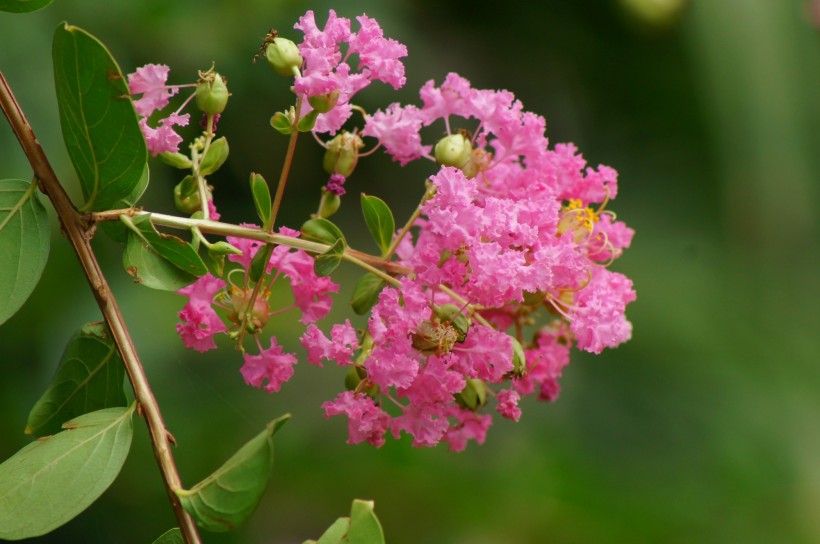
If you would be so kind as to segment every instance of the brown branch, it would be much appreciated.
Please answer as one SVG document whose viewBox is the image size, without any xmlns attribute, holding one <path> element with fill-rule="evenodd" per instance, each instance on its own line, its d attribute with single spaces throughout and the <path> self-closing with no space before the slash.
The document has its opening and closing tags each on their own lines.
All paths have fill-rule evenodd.
<svg viewBox="0 0 820 544">
<path fill-rule="evenodd" d="M 32 167 L 40 188 L 52 202 L 60 221 L 63 231 L 73 246 L 99 307 L 115 341 L 149 430 L 155 458 L 160 468 L 168 495 L 185 541 L 190 544 L 202 542 L 193 520 L 182 507 L 175 491 L 183 488 L 168 441 L 169 434 L 166 428 L 157 402 L 153 394 L 118 305 L 94 255 L 82 216 L 73 205 L 56 176 L 41 146 L 1 71 L 0 73 L 0 105 Z"/>
</svg>

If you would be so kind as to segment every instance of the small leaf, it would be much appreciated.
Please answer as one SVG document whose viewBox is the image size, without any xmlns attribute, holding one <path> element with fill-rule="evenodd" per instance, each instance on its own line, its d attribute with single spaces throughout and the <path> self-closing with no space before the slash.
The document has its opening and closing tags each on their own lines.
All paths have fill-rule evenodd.
<svg viewBox="0 0 820 544">
<path fill-rule="evenodd" d="M 321 277 L 330 276 L 340 264 L 345 250 L 345 244 L 343 239 L 339 239 L 324 253 L 317 256 L 314 265 L 314 272 Z"/>
<path fill-rule="evenodd" d="M 234 529 L 246 521 L 255 509 L 265 490 L 273 465 L 273 435 L 291 415 L 288 414 L 269 423 L 266 429 L 247 443 L 223 465 L 212 474 L 189 490 L 176 491 L 183 507 L 194 519 L 199 526 L 214 532 L 224 532 Z"/>
<path fill-rule="evenodd" d="M 53 436 L 33 442 L 0 465 L 0 539 L 16 540 L 43 535 L 73 519 L 90 505 L 106 490 L 116 477 L 126 459 L 132 439 L 132 427 L 131 418 L 135 405 L 128 408 L 109 408 L 86 414 L 64 424 L 63 431 Z"/>
<path fill-rule="evenodd" d="M 336 520 L 321 536 L 318 541 L 314 540 L 305 541 L 304 544 L 341 544 L 349 529 L 350 523 L 350 517 L 341 517 Z"/>
<path fill-rule="evenodd" d="M 220 138 L 212 141 L 207 151 L 200 164 L 199 171 L 202 176 L 207 176 L 217 171 L 224 163 L 227 159 L 229 154 L 229 148 L 228 143 L 225 137 Z"/>
<path fill-rule="evenodd" d="M 272 215 L 271 204 L 271 199 L 269 190 L 266 180 L 259 174 L 255 173 L 251 173 L 250 178 L 250 186 L 255 206 L 257 213 L 263 224 L 263 230 L 268 230 L 270 227 L 270 223 Z"/>
<path fill-rule="evenodd" d="M 384 544 L 385 540 L 382 528 L 373 510 L 374 506 L 373 501 L 367 501 L 354 499 L 351 511 L 350 524 L 346 541 L 349 544 Z"/>
<path fill-rule="evenodd" d="M 259 249 L 253 257 L 249 271 L 249 278 L 254 282 L 258 282 L 265 273 L 272 253 L 272 248 L 269 246 L 264 246 Z"/>
<path fill-rule="evenodd" d="M 163 290 L 176 291 L 196 281 L 197 277 L 182 270 L 159 255 L 138 235 L 132 231 L 129 231 L 125 251 L 123 255 L 123 264 L 127 273 L 133 277 L 135 282 L 150 288 Z"/>
<path fill-rule="evenodd" d="M 173 528 L 162 535 L 152 543 L 155 544 L 185 544 L 183 537 L 179 528 Z"/>
<path fill-rule="evenodd" d="M 36 195 L 38 185 L 22 180 L 8 179 L 0 182 L 0 325 L 4 322 L 22 306 L 34 289 L 43 271 L 48 257 L 50 242 L 50 232 L 48 215 Z"/>
<path fill-rule="evenodd" d="M 147 159 L 147 149 L 129 93 L 129 89 L 119 67 L 104 45 L 82 29 L 63 23 L 56 29 L 52 48 L 55 80 L 62 132 L 66 147 L 79 178 L 86 201 L 82 211 L 111 209 L 115 203 L 131 195 L 140 182 Z"/>
<path fill-rule="evenodd" d="M 300 132 L 310 132 L 314 127 L 319 113 L 317 110 L 313 110 L 307 114 L 300 119 L 297 124 L 297 130 Z"/>
<path fill-rule="evenodd" d="M 351 300 L 351 305 L 355 313 L 359 315 L 366 315 L 378 300 L 379 294 L 386 284 L 386 281 L 372 273 L 368 272 L 360 279 L 355 288 Z"/>
<path fill-rule="evenodd" d="M 372 236 L 381 250 L 383 256 L 385 256 L 392 242 L 395 231 L 395 223 L 393 215 L 390 209 L 384 201 L 374 196 L 369 196 L 361 193 L 361 204 L 364 217 Z"/>
<path fill-rule="evenodd" d="M 58 433 L 63 422 L 86 413 L 109 407 L 126 406 L 127 402 L 123 389 L 124 367 L 110 333 L 103 323 L 88 323 L 77 332 L 68 343 L 54 378 L 48 388 L 31 410 L 25 433 L 40 436 Z"/>
<path fill-rule="evenodd" d="M 53 0 L 0 0 L 0 11 L 15 13 L 25 13 L 35 11 L 43 8 L 50 4 Z"/>
<path fill-rule="evenodd" d="M 131 219 L 126 216 L 120 217 L 133 231 L 142 237 L 158 255 L 164 258 L 184 272 L 197 276 L 201 276 L 207 273 L 207 268 L 195 249 L 188 243 L 181 239 L 174 236 L 159 233 L 151 223 L 149 214 Z"/>
<path fill-rule="evenodd" d="M 323 218 L 314 218 L 305 222 L 301 229 L 304 239 L 325 243 L 331 245 L 340 239 L 344 241 L 344 236 L 340 229 L 335 224 L 328 220 Z"/>
</svg>

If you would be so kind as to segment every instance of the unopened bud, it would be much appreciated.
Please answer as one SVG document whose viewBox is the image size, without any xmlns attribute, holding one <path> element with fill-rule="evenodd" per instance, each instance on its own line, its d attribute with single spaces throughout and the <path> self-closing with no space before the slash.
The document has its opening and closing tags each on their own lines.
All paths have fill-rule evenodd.
<svg viewBox="0 0 820 544">
<path fill-rule="evenodd" d="M 461 406 L 470 410 L 475 411 L 486 403 L 487 388 L 485 383 L 481 379 L 467 378 L 465 388 L 459 393 L 455 395 L 456 402 Z"/>
<path fill-rule="evenodd" d="M 204 73 L 200 72 L 200 80 L 196 88 L 196 104 L 198 109 L 203 112 L 210 115 L 221 114 L 224 110 L 227 104 L 229 93 L 224 81 L 222 77 L 217 73 L 210 70 Z"/>
<path fill-rule="evenodd" d="M 328 112 L 334 108 L 338 102 L 340 94 L 338 89 L 330 92 L 314 96 L 308 97 L 308 102 L 314 110 L 320 113 L 324 113 Z"/>
<path fill-rule="evenodd" d="M 359 151 L 364 145 L 363 141 L 358 135 L 345 131 L 334 137 L 331 141 L 327 143 L 327 150 L 323 159 L 323 167 L 330 174 L 340 174 L 346 178 L 350 176 L 354 170 L 358 160 Z"/>
<path fill-rule="evenodd" d="M 193 166 L 190 158 L 178 152 L 170 152 L 166 151 L 159 154 L 158 156 L 161 161 L 166 164 L 173 167 L 185 170 L 189 169 Z"/>
<path fill-rule="evenodd" d="M 174 187 L 174 200 L 176 208 L 181 212 L 187 214 L 191 214 L 201 209 L 201 201 L 197 185 L 195 180 L 191 175 L 184 177 L 181 182 Z"/>
<path fill-rule="evenodd" d="M 265 55 L 268 62 L 274 71 L 278 74 L 285 77 L 289 77 L 294 75 L 294 68 L 300 68 L 303 61 L 297 46 L 293 41 L 281 37 L 277 37 L 267 43 L 265 50 Z"/>
<path fill-rule="evenodd" d="M 336 213 L 340 207 L 341 201 L 340 196 L 324 189 L 323 189 L 319 212 L 318 213 L 319 217 L 327 219 Z"/>
<path fill-rule="evenodd" d="M 461 169 L 467 164 L 470 159 L 472 150 L 472 145 L 466 136 L 460 133 L 445 136 L 436 144 L 434 152 L 436 161 L 443 166 L 449 166 Z"/>
</svg>

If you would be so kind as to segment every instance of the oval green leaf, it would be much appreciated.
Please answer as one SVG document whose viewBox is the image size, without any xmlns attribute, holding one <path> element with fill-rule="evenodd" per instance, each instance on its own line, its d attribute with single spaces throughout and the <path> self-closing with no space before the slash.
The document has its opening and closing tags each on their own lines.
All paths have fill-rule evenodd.
<svg viewBox="0 0 820 544">
<path fill-rule="evenodd" d="M 395 221 L 392 212 L 385 202 L 377 197 L 373 196 L 369 196 L 361 193 L 361 205 L 363 214 L 368 228 L 381 251 L 383 256 L 385 256 L 392 242 L 395 231 Z"/>
<path fill-rule="evenodd" d="M 321 536 L 318 541 L 314 540 L 305 541 L 303 544 L 342 544 L 350 526 L 350 518 L 346 517 L 341 517 L 336 520 Z"/>
<path fill-rule="evenodd" d="M 345 249 L 345 244 L 343 239 L 339 239 L 324 253 L 316 256 L 314 264 L 314 272 L 321 277 L 330 276 L 341 263 Z"/>
<path fill-rule="evenodd" d="M 52 49 L 57 96 L 63 137 L 71 160 L 79 177 L 85 199 L 82 211 L 110 209 L 119 201 L 131 195 L 139 183 L 147 160 L 147 149 L 129 93 L 128 87 L 119 67 L 104 45 L 91 35 L 76 27 L 63 23 L 56 29 Z"/>
<path fill-rule="evenodd" d="M 264 230 L 268 230 L 271 226 L 270 223 L 272 215 L 272 207 L 269 189 L 266 180 L 259 174 L 255 173 L 251 173 L 250 178 L 250 186 L 256 210 L 259 217 L 262 221 Z"/>
<path fill-rule="evenodd" d="M 125 251 L 123 255 L 123 264 L 127 273 L 133 277 L 135 282 L 154 289 L 176 291 L 196 281 L 197 277 L 182 270 L 158 254 L 136 233 L 129 231 L 127 238 Z"/>
<path fill-rule="evenodd" d="M 70 340 L 63 354 L 60 364 L 50 385 L 31 410 L 25 432 L 37 436 L 44 436 L 57 433 L 61 429 L 62 423 L 83 414 L 105 408 L 128 405 L 123 388 L 124 378 L 124 367 L 111 335 L 104 323 L 87 323 Z"/>
<path fill-rule="evenodd" d="M 378 300 L 379 294 L 386 284 L 385 280 L 368 271 L 359 281 L 354 289 L 351 299 L 351 306 L 355 313 L 359 315 L 366 315 Z"/>
<path fill-rule="evenodd" d="M 43 8 L 50 4 L 53 0 L 0 0 L 0 11 L 15 13 L 23 13 L 32 12 Z"/>
<path fill-rule="evenodd" d="M 176 491 L 182 505 L 200 527 L 213 532 L 223 532 L 235 529 L 247 520 L 254 511 L 266 488 L 273 464 L 273 436 L 290 416 L 288 414 L 269 423 L 264 431 L 249 441 L 216 471 L 189 490 Z"/>
<path fill-rule="evenodd" d="M 192 245 L 177 237 L 159 233 L 151 223 L 149 214 L 130 219 L 126 216 L 121 216 L 122 221 L 127 225 L 148 244 L 157 254 L 176 266 L 182 271 L 195 276 L 201 276 L 207 273 L 207 268 L 202 259 Z"/>
<path fill-rule="evenodd" d="M 34 289 L 43 271 L 48 257 L 50 242 L 50 234 L 48 214 L 36 195 L 37 185 L 23 180 L 9 179 L 0 181 L 0 263 L 0 325 L 4 322 L 20 308 Z"/>
<path fill-rule="evenodd" d="M 200 164 L 199 173 L 203 176 L 209 175 L 217 171 L 224 163 L 227 159 L 229 154 L 229 146 L 226 138 L 222 137 L 212 141 L 207 151 Z"/>
<path fill-rule="evenodd" d="M 179 528 L 173 528 L 162 535 L 152 543 L 155 544 L 185 544 L 183 537 Z"/>
<path fill-rule="evenodd" d="M 355 499 L 352 506 L 350 520 L 350 525 L 347 536 L 346 542 L 349 544 L 384 544 L 385 540 L 381 525 L 374 512 L 374 502 Z"/>
<path fill-rule="evenodd" d="M 316 241 L 330 245 L 334 244 L 338 240 L 344 240 L 344 236 L 341 230 L 335 224 L 328 220 L 323 218 L 312 218 L 304 223 L 301 228 L 302 235 L 306 240 Z"/>
<path fill-rule="evenodd" d="M 95 501 L 115 479 L 127 457 L 132 437 L 131 416 L 134 410 L 134 404 L 129 408 L 109 408 L 86 414 L 64 424 L 64 430 L 56 435 L 31 443 L 0 465 L 0 539 L 16 540 L 43 535 L 73 519 Z"/>
</svg>

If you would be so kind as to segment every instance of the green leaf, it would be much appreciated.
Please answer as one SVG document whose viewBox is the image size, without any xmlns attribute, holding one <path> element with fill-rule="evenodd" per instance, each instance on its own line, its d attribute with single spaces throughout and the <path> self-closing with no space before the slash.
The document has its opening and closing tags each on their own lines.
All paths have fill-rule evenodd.
<svg viewBox="0 0 820 544">
<path fill-rule="evenodd" d="M 366 315 L 378 300 L 379 294 L 386 284 L 386 281 L 372 273 L 368 272 L 360 279 L 355 288 L 351 300 L 351 305 L 355 313 L 359 315 Z"/>
<path fill-rule="evenodd" d="M 382 256 L 385 256 L 392 242 L 395 231 L 395 223 L 393 215 L 386 203 L 377 197 L 373 196 L 369 196 L 361 193 L 361 204 L 364 217 L 371 234 L 382 252 Z"/>
<path fill-rule="evenodd" d="M 70 157 L 80 180 L 86 201 L 82 211 L 111 209 L 116 203 L 132 194 L 140 182 L 147 159 L 147 149 L 129 93 L 128 87 L 119 67 L 104 45 L 91 35 L 76 27 L 63 23 L 56 29 L 52 49 L 54 64 L 55 82 L 63 137 Z"/>
<path fill-rule="evenodd" d="M 321 277 L 330 276 L 340 264 L 345 251 L 345 244 L 343 239 L 339 239 L 324 253 L 317 256 L 314 263 L 314 272 Z"/>
<path fill-rule="evenodd" d="M 254 282 L 258 282 L 265 273 L 272 253 L 272 246 L 269 245 L 261 247 L 253 257 L 249 271 L 249 278 Z"/>
<path fill-rule="evenodd" d="M 115 203 L 111 209 L 126 208 L 134 208 L 144 193 L 149 183 L 150 175 L 148 164 L 146 163 L 142 175 L 138 184 L 129 196 Z M 121 222 L 111 221 L 107 221 L 99 224 L 103 232 L 104 232 L 116 242 L 125 244 L 127 238 L 127 227 Z"/>
<path fill-rule="evenodd" d="M 110 333 L 103 323 L 87 323 L 72 338 L 64 351 L 60 364 L 50 385 L 31 410 L 25 433 L 40 436 L 58 433 L 63 422 L 89 412 L 105 408 L 127 405 L 127 400 L 123 391 L 124 375 L 124 367 Z"/>
<path fill-rule="evenodd" d="M 93 503 L 109 486 L 117 476 L 128 454 L 132 437 L 131 418 L 135 405 L 128 408 L 109 408 L 86 414 L 64 424 L 63 431 L 53 436 L 31 443 L 0 465 L 0 539 L 16 540 L 43 535 L 71 520 Z"/>
<path fill-rule="evenodd" d="M 154 289 L 176 291 L 196 281 L 197 277 L 182 270 L 159 255 L 138 235 L 130 230 L 127 237 L 126 247 L 123 257 L 123 264 L 127 273 L 133 277 L 135 282 Z"/>
<path fill-rule="evenodd" d="M 0 0 L 0 11 L 15 13 L 25 13 L 35 11 L 43 8 L 50 4 L 53 0 Z"/>
<path fill-rule="evenodd" d="M 43 271 L 48 257 L 50 242 L 50 232 L 48 215 L 36 195 L 37 185 L 23 180 L 8 179 L 0 181 L 0 324 L 6 321 L 22 306 L 34 289 Z"/>
<path fill-rule="evenodd" d="M 217 171 L 224 163 L 227 159 L 229 154 L 229 148 L 227 140 L 224 136 L 220 138 L 212 141 L 207 151 L 200 164 L 199 171 L 202 176 L 207 176 Z"/>
<path fill-rule="evenodd" d="M 349 529 L 350 523 L 350 517 L 341 517 L 336 520 L 323 534 L 318 541 L 312 540 L 305 541 L 305 544 L 341 544 Z"/>
<path fill-rule="evenodd" d="M 155 544 L 185 544 L 183 537 L 179 528 L 173 528 L 162 535 L 152 543 Z"/>
<path fill-rule="evenodd" d="M 157 254 L 176 266 L 182 271 L 195 276 L 201 276 L 207 273 L 207 268 L 196 250 L 188 243 L 177 237 L 159 233 L 150 221 L 150 215 L 145 215 L 134 218 L 121 217 L 122 221 L 127 225 L 147 243 Z"/>
<path fill-rule="evenodd" d="M 340 239 L 344 241 L 344 236 L 340 229 L 335 224 L 328 220 L 323 218 L 314 218 L 305 222 L 301 229 L 304 239 L 325 243 L 331 245 Z"/>
<path fill-rule="evenodd" d="M 157 157 L 165 164 L 178 169 L 189 170 L 192 168 L 193 164 L 190 158 L 178 152 L 165 151 L 158 154 Z"/>
<path fill-rule="evenodd" d="M 176 491 L 182 505 L 201 528 L 216 532 L 224 532 L 234 529 L 246 521 L 254 511 L 265 490 L 273 465 L 273 435 L 291 416 L 288 414 L 268 424 L 266 429 L 247 443 L 223 465 L 212 474 L 189 490 Z"/>
<path fill-rule="evenodd" d="M 266 180 L 259 174 L 255 173 L 251 173 L 250 178 L 250 186 L 255 206 L 257 213 L 263 224 L 263 230 L 270 230 L 270 223 L 272 215 L 272 207 L 269 189 Z"/>
<path fill-rule="evenodd" d="M 350 517 L 338 518 L 317 541 L 309 540 L 303 544 L 384 544 L 385 540 L 382 528 L 373 511 L 374 502 L 355 499 L 352 505 Z"/>
<path fill-rule="evenodd" d="M 347 544 L 384 544 L 385 540 L 382 528 L 373 510 L 374 506 L 374 502 L 355 499 L 351 508 L 350 526 L 348 531 L 347 540 Z"/>
</svg>

